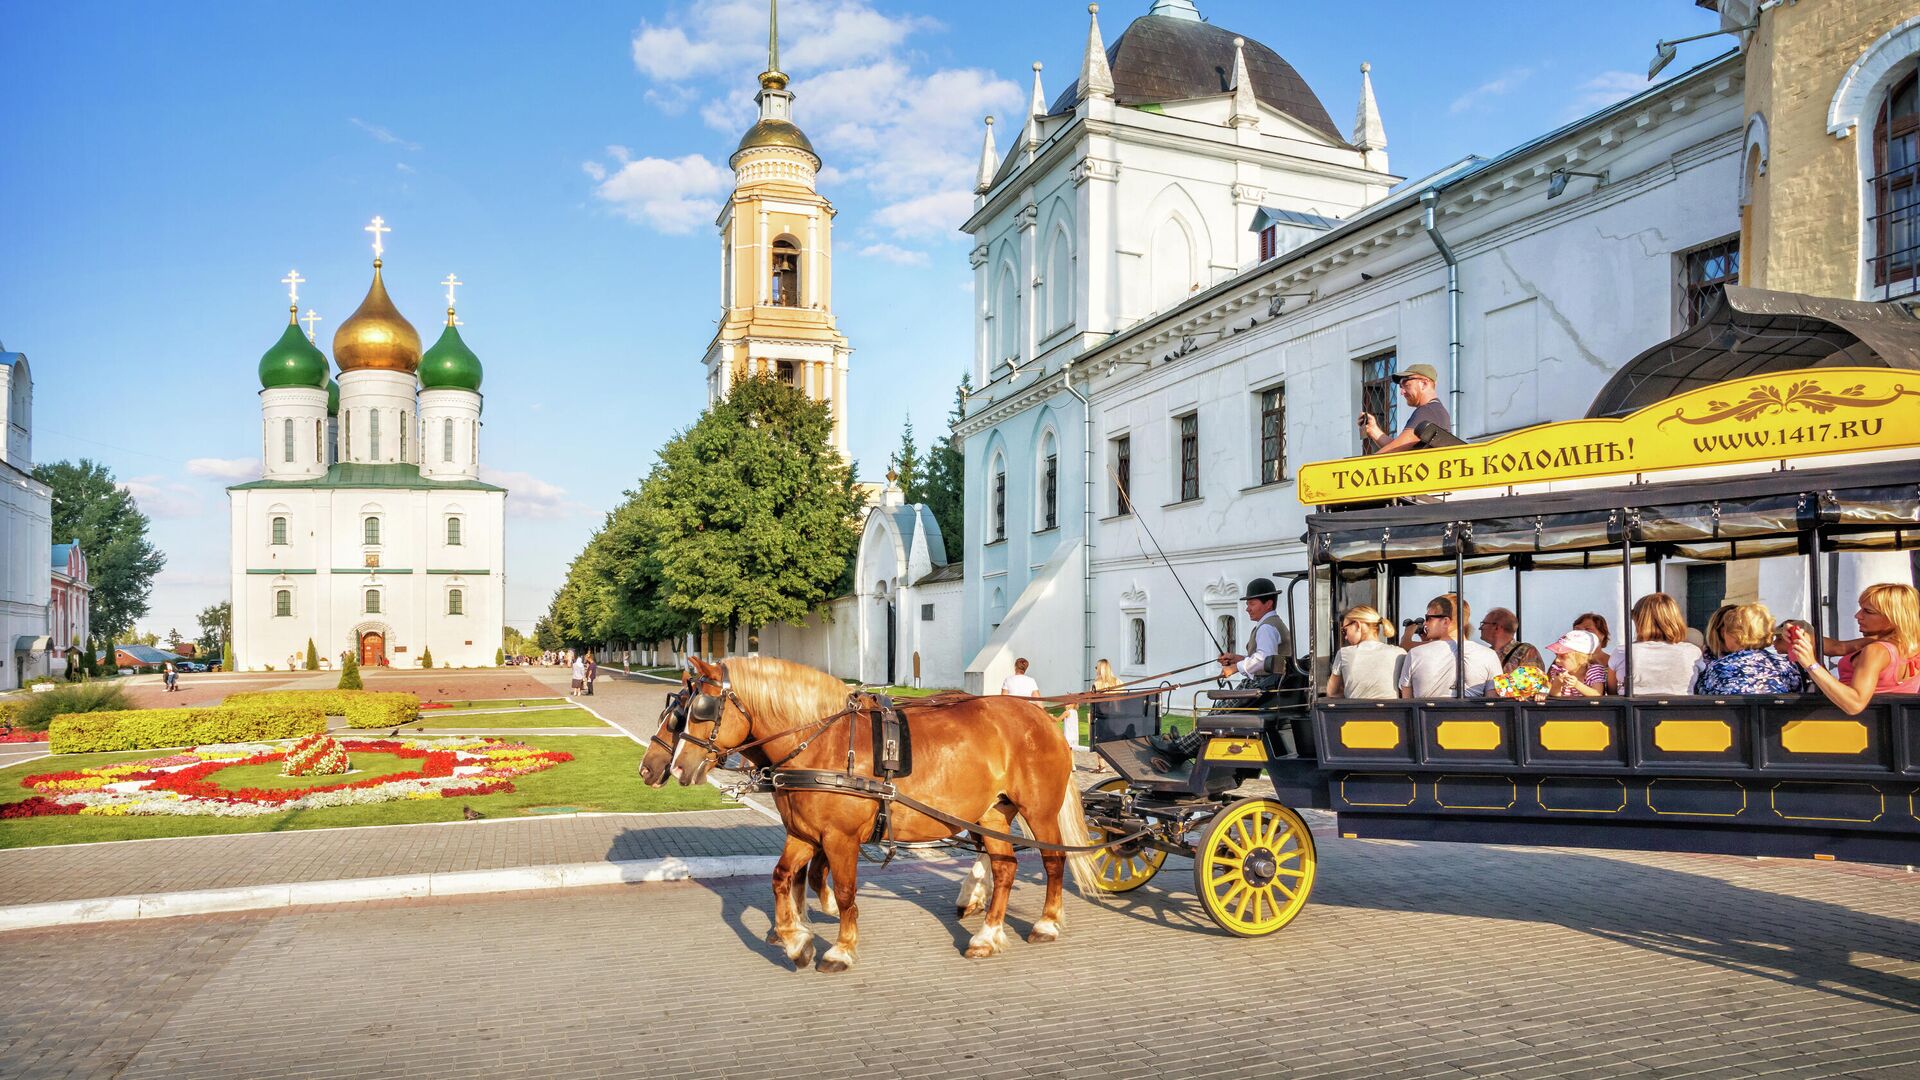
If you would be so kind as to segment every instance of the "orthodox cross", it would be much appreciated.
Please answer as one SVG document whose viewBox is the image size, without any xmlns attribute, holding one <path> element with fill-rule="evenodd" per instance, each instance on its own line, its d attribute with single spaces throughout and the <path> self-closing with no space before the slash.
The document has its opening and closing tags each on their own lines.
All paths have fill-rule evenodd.
<svg viewBox="0 0 1920 1080">
<path fill-rule="evenodd" d="M 450 309 L 455 306 L 455 289 L 465 283 L 458 280 L 454 274 L 450 273 L 447 278 L 439 283 L 447 287 L 447 301 Z"/>
<path fill-rule="evenodd" d="M 297 289 L 299 284 L 304 283 L 307 279 L 301 277 L 296 270 L 290 270 L 288 277 L 280 279 L 282 283 L 289 286 L 290 303 L 297 307 Z"/>
<path fill-rule="evenodd" d="M 382 217 L 376 215 L 369 226 L 365 227 L 363 231 L 367 231 L 373 234 L 373 249 L 376 259 L 381 258 L 383 251 L 382 234 L 392 232 L 391 228 L 384 225 Z"/>
<path fill-rule="evenodd" d="M 309 308 L 308 313 L 300 320 L 307 324 L 307 331 L 310 342 L 315 341 L 315 337 L 314 324 L 322 319 L 313 309 Z"/>
</svg>

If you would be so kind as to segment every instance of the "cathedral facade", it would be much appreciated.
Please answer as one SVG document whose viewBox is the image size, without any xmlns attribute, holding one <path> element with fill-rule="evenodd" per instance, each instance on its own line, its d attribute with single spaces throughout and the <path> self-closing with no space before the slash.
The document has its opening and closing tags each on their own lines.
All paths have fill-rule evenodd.
<svg viewBox="0 0 1920 1080">
<path fill-rule="evenodd" d="M 263 476 L 231 487 L 231 577 L 235 666 L 245 671 L 303 664 L 309 641 L 330 666 L 350 652 L 364 665 L 417 667 L 429 650 L 435 666 L 492 666 L 503 640 L 505 489 L 480 481 L 482 364 L 459 335 L 450 275 L 447 323 L 438 341 L 423 354 L 417 330 L 397 311 L 383 284 L 377 230 L 374 275 L 367 296 L 332 339 L 337 380 L 325 355 L 293 319 L 260 361 Z"/>
</svg>

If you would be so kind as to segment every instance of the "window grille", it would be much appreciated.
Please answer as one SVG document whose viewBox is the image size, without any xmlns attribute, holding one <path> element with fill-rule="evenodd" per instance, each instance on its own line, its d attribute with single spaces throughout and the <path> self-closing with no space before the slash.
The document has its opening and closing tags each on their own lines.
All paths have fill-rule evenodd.
<svg viewBox="0 0 1920 1080">
<path fill-rule="evenodd" d="M 1123 436 L 1113 441 L 1114 457 L 1114 468 L 1116 480 L 1114 510 L 1116 516 L 1130 514 L 1132 510 L 1130 501 L 1131 481 L 1131 451 L 1130 436 Z"/>
<path fill-rule="evenodd" d="M 1137 666 L 1146 664 L 1146 626 L 1143 618 L 1132 618 L 1130 622 L 1130 663 Z"/>
<path fill-rule="evenodd" d="M 1908 76 L 1889 93 L 1878 112 L 1874 129 L 1871 227 L 1874 239 L 1873 283 L 1891 294 L 1896 286 L 1912 287 L 1920 267 L 1920 72 Z"/>
<path fill-rule="evenodd" d="M 446 545 L 451 546 L 462 546 L 462 540 L 461 519 L 457 517 L 448 517 L 446 524 Z"/>
<path fill-rule="evenodd" d="M 1264 391 L 1261 396 L 1260 433 L 1261 460 L 1259 482 L 1263 484 L 1272 484 L 1281 481 L 1285 474 L 1285 403 L 1283 386 Z"/>
<path fill-rule="evenodd" d="M 1685 254 L 1681 317 L 1688 326 L 1696 324 L 1708 313 L 1723 294 L 1727 284 L 1738 282 L 1740 262 L 1739 241 L 1736 237 Z"/>
<path fill-rule="evenodd" d="M 463 590 L 456 588 L 449 590 L 447 613 L 455 616 L 464 614 L 463 607 Z"/>
<path fill-rule="evenodd" d="M 271 522 L 271 544 L 276 545 L 287 545 L 288 522 L 285 516 L 275 516 Z"/>
<path fill-rule="evenodd" d="M 1043 473 L 1043 498 L 1042 529 L 1054 529 L 1058 526 L 1057 501 L 1058 459 L 1056 454 L 1048 454 L 1045 459 Z"/>
<path fill-rule="evenodd" d="M 275 617 L 291 617 L 291 592 L 287 590 L 277 590 L 275 596 Z"/>
<path fill-rule="evenodd" d="M 1200 491 L 1199 480 L 1198 414 L 1188 414 L 1179 418 L 1180 457 L 1181 465 L 1179 498 L 1182 502 L 1198 499 Z"/>
<path fill-rule="evenodd" d="M 1006 503 L 1006 475 L 1004 465 L 996 462 L 993 490 L 993 501 L 991 517 L 993 528 L 993 539 L 997 541 L 1006 539 L 1005 507 Z"/>
<path fill-rule="evenodd" d="M 371 546 L 381 544 L 380 518 L 369 516 L 363 520 L 363 544 Z"/>
<path fill-rule="evenodd" d="M 1361 410 L 1372 415 L 1389 438 L 1397 431 L 1397 406 L 1398 396 L 1392 380 L 1397 368 L 1397 353 L 1389 352 L 1361 360 Z M 1362 453 L 1370 453 L 1375 450 L 1362 439 Z"/>
<path fill-rule="evenodd" d="M 381 614 L 381 599 L 379 589 L 366 589 L 364 596 L 364 614 Z"/>
</svg>

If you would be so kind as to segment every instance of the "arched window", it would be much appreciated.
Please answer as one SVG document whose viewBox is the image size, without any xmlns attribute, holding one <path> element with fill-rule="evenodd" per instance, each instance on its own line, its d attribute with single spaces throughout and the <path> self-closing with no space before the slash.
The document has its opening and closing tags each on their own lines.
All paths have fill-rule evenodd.
<svg viewBox="0 0 1920 1080">
<path fill-rule="evenodd" d="M 288 519 L 284 516 L 274 516 L 271 521 L 271 545 L 286 545 L 288 541 Z"/>
<path fill-rule="evenodd" d="M 990 511 L 990 520 L 992 527 L 992 540 L 997 541 L 1006 539 L 1006 473 L 1004 460 L 996 456 L 993 471 L 992 503 Z"/>
<path fill-rule="evenodd" d="M 1048 327 L 1050 331 L 1056 331 L 1067 326 L 1072 321 L 1075 293 L 1072 256 L 1066 230 L 1055 231 L 1047 260 L 1046 291 L 1047 295 Z"/>
<path fill-rule="evenodd" d="M 325 420 L 315 420 L 315 462 L 323 467 L 326 463 L 326 456 L 324 446 L 324 436 Z"/>
<path fill-rule="evenodd" d="M 275 592 L 275 617 L 291 617 L 291 599 L 292 595 L 290 590 L 282 589 Z"/>
<path fill-rule="evenodd" d="M 464 614 L 463 605 L 463 590 L 459 588 L 453 588 L 448 591 L 447 614 L 456 616 Z"/>
<path fill-rule="evenodd" d="M 283 421 L 283 461 L 291 464 L 295 459 L 295 447 L 294 420 L 286 417 Z"/>
<path fill-rule="evenodd" d="M 1237 648 L 1237 620 L 1235 616 L 1228 614 L 1219 617 L 1219 643 L 1224 649 L 1231 651 Z"/>
<path fill-rule="evenodd" d="M 376 516 L 369 516 L 363 519 L 363 544 L 368 546 L 379 545 L 381 541 L 381 534 L 380 519 Z"/>
<path fill-rule="evenodd" d="M 381 602 L 380 589 L 369 588 L 364 591 L 364 614 L 381 614 Z"/>
<path fill-rule="evenodd" d="M 1136 666 L 1144 665 L 1146 661 L 1146 627 L 1144 618 L 1136 617 L 1129 620 L 1130 634 L 1130 663 Z"/>
<path fill-rule="evenodd" d="M 993 313 L 997 338 L 996 353 L 990 360 L 995 366 L 1008 359 L 1018 360 L 1021 353 L 1019 294 L 1015 276 L 1011 266 L 1003 267 L 996 291 Z"/>
<path fill-rule="evenodd" d="M 1874 284 L 1883 287 L 1913 280 L 1920 265 L 1920 175 L 1920 73 L 1914 73 L 1897 82 L 1878 109 L 1873 136 L 1872 220 L 1874 239 Z"/>
<path fill-rule="evenodd" d="M 1043 531 L 1058 528 L 1058 460 L 1057 445 L 1052 434 L 1048 433 L 1043 441 L 1039 489 L 1040 498 L 1038 528 Z"/>
<path fill-rule="evenodd" d="M 451 546 L 462 546 L 461 518 L 455 516 L 449 516 L 446 521 L 446 545 Z"/>
<path fill-rule="evenodd" d="M 450 418 L 443 419 L 442 448 L 441 458 L 443 463 L 449 463 L 453 460 L 454 448 L 454 421 Z"/>
<path fill-rule="evenodd" d="M 1184 222 L 1177 217 L 1170 217 L 1157 226 L 1151 242 L 1151 300 L 1155 310 L 1164 311 L 1183 299 L 1197 287 L 1193 253 L 1194 246 Z"/>
<path fill-rule="evenodd" d="M 800 307 L 799 282 L 799 248 L 792 238 L 783 236 L 774 241 L 771 256 L 771 303 L 776 306 Z"/>
</svg>

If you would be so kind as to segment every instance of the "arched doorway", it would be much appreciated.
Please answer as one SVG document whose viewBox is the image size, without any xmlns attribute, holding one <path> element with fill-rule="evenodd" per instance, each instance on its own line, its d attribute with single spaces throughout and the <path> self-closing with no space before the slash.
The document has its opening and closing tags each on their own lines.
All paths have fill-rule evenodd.
<svg viewBox="0 0 1920 1080">
<path fill-rule="evenodd" d="M 385 642 L 384 635 L 377 631 L 369 631 L 362 635 L 359 642 L 359 663 L 364 667 L 370 666 L 377 667 L 386 665 Z"/>
</svg>

